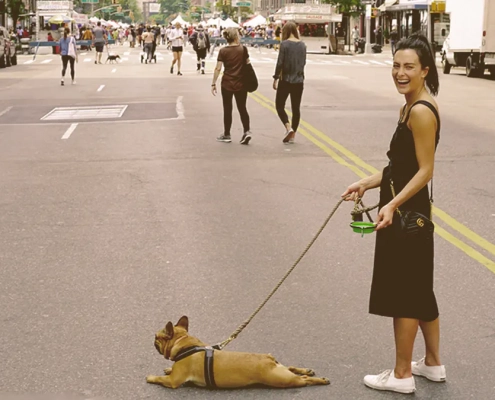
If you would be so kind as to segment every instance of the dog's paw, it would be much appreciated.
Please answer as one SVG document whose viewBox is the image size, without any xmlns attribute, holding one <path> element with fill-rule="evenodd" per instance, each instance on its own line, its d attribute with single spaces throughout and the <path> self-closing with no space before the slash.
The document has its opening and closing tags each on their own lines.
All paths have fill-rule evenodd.
<svg viewBox="0 0 495 400">
<path fill-rule="evenodd" d="M 327 378 L 321 378 L 325 385 L 330 385 L 330 380 Z"/>
<path fill-rule="evenodd" d="M 164 375 L 170 375 L 172 371 L 172 368 L 165 368 L 164 371 Z"/>
<path fill-rule="evenodd" d="M 150 375 L 146 377 L 146 382 L 149 383 L 156 383 L 158 377 L 156 376 Z"/>
<path fill-rule="evenodd" d="M 315 371 L 311 369 L 307 369 L 306 368 L 305 375 L 310 376 L 315 376 Z"/>
</svg>

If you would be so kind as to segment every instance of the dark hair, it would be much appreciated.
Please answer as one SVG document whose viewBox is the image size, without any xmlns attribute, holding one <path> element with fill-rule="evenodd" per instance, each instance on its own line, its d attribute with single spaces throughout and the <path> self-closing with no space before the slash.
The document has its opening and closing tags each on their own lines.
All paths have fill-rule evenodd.
<svg viewBox="0 0 495 400">
<path fill-rule="evenodd" d="M 406 38 L 401 39 L 397 44 L 396 51 L 410 49 L 416 51 L 421 65 L 423 69 L 428 68 L 428 73 L 425 80 L 430 93 L 435 96 L 439 93 L 439 80 L 438 71 L 436 65 L 436 59 L 428 40 L 425 36 L 420 33 L 414 33 Z"/>
<path fill-rule="evenodd" d="M 70 33 L 70 30 L 67 26 L 64 30 L 64 39 L 67 39 L 68 34 Z"/>
<path fill-rule="evenodd" d="M 299 33 L 297 27 L 295 23 L 291 21 L 288 21 L 284 26 L 282 30 L 282 40 L 288 40 L 291 35 L 291 34 L 298 39 L 299 39 Z"/>
</svg>

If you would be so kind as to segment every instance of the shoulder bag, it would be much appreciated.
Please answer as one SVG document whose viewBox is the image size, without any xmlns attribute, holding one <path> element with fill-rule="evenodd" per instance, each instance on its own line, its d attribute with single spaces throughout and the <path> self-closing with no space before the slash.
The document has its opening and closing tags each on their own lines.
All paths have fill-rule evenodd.
<svg viewBox="0 0 495 400">
<path fill-rule="evenodd" d="M 243 46 L 244 55 L 243 60 L 242 77 L 242 81 L 244 89 L 251 93 L 257 90 L 258 86 L 258 80 L 255 72 L 253 67 L 251 63 L 245 63 L 248 59 L 248 54 L 247 47 Z"/>
<path fill-rule="evenodd" d="M 401 233 L 407 236 L 427 238 L 433 234 L 434 230 L 434 225 L 431 219 L 431 210 L 433 202 L 433 181 L 431 182 L 430 201 L 430 218 L 427 217 L 420 213 L 415 211 L 400 211 L 398 208 L 396 211 L 398 215 L 399 223 L 398 225 Z M 393 197 L 395 198 L 396 194 L 394 188 L 393 181 L 390 179 L 390 185 Z"/>
</svg>

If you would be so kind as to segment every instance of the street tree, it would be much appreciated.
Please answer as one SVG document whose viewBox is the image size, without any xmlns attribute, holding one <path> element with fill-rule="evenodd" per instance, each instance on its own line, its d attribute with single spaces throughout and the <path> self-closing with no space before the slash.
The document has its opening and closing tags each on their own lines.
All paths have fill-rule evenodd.
<svg viewBox="0 0 495 400">
<path fill-rule="evenodd" d="M 16 26 L 20 15 L 25 11 L 25 6 L 23 1 L 21 0 L 7 0 L 6 4 L 7 6 L 7 14 L 11 17 L 14 24 Z"/>
<path fill-rule="evenodd" d="M 164 15 L 169 16 L 174 14 L 185 13 L 190 7 L 190 0 L 158 0 L 161 5 L 161 11 Z"/>
</svg>

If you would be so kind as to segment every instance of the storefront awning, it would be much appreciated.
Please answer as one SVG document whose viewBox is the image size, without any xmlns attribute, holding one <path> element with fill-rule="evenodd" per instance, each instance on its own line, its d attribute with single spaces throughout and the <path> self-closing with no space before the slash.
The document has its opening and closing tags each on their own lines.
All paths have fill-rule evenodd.
<svg viewBox="0 0 495 400">
<path fill-rule="evenodd" d="M 337 14 L 334 6 L 328 5 L 300 4 L 291 4 L 285 6 L 280 14 L 277 11 L 276 18 L 285 21 L 293 21 L 297 23 L 308 23 L 312 24 L 317 23 L 342 22 L 342 14 Z"/>
<path fill-rule="evenodd" d="M 418 10 L 426 10 L 428 7 L 428 1 L 430 0 L 399 0 L 397 4 L 391 5 L 386 8 L 386 11 L 397 11 Z"/>
<path fill-rule="evenodd" d="M 398 2 L 398 0 L 385 0 L 385 2 L 379 7 L 378 8 L 380 11 L 385 12 L 387 8 L 391 7 L 392 6 Z"/>
</svg>

